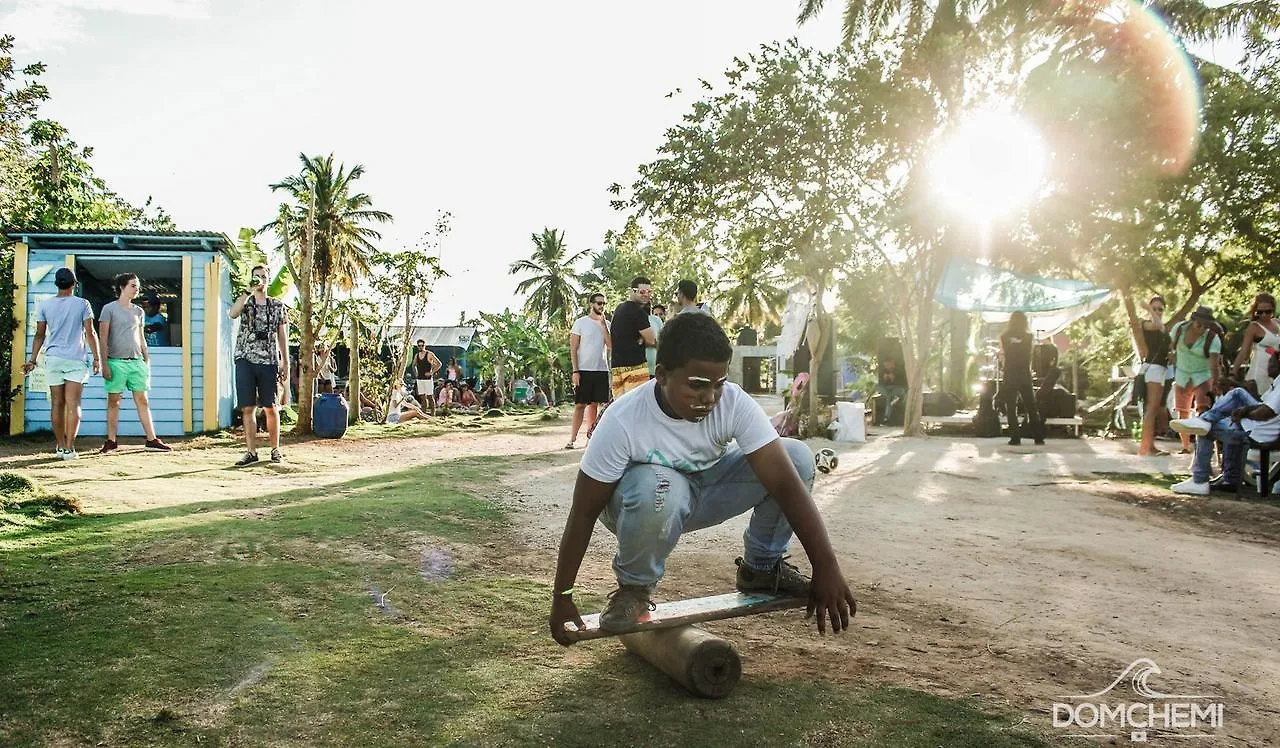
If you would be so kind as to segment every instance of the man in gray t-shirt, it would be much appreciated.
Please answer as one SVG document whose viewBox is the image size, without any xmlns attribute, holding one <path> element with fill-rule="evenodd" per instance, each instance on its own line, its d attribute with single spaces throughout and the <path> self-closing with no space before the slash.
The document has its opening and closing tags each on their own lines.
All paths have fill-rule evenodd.
<svg viewBox="0 0 1280 748">
<path fill-rule="evenodd" d="M 31 356 L 24 366 L 24 375 L 35 369 L 42 347 L 46 355 L 46 371 L 51 409 L 51 423 L 57 442 L 56 454 L 59 459 L 69 460 L 78 458 L 74 445 L 81 418 L 81 395 L 90 375 L 85 359 L 86 352 L 92 354 L 92 374 L 99 373 L 99 342 L 93 327 L 93 313 L 88 301 L 73 294 L 78 279 L 71 268 L 63 267 L 56 271 L 54 281 L 58 294 L 38 305 L 36 317 L 37 324 Z"/>
<path fill-rule="evenodd" d="M 116 451 L 121 398 L 126 389 L 131 393 L 146 440 L 145 447 L 146 451 L 167 452 L 172 449 L 155 434 L 147 393 L 150 388 L 149 350 L 144 337 L 144 310 L 132 302 L 141 289 L 138 277 L 131 273 L 121 273 L 113 279 L 119 293 L 118 299 L 105 305 L 102 309 L 99 320 L 100 337 L 105 343 L 107 354 L 102 371 L 108 398 L 107 421 L 107 438 L 99 453 L 104 454 Z"/>
</svg>

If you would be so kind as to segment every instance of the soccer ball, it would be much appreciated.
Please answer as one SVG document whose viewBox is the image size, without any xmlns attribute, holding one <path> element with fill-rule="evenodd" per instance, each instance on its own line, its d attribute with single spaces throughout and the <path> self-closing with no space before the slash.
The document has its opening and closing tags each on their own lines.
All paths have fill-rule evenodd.
<svg viewBox="0 0 1280 748">
<path fill-rule="evenodd" d="M 836 469 L 839 462 L 837 454 L 831 448 L 824 448 L 815 453 L 815 462 L 817 470 L 823 473 L 829 473 Z"/>
</svg>

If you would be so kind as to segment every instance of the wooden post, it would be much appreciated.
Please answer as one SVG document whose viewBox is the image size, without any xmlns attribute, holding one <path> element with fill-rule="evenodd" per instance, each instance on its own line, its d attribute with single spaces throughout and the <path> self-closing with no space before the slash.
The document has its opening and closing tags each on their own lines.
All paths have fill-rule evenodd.
<svg viewBox="0 0 1280 748">
<path fill-rule="evenodd" d="M 737 653 L 729 642 L 693 626 L 685 626 L 623 635 L 619 637 L 628 650 L 640 656 L 674 679 L 695 695 L 708 698 L 723 698 L 730 693 L 741 677 L 741 661 Z"/>
<path fill-rule="evenodd" d="M 348 425 L 354 425 L 358 422 L 361 408 L 361 399 L 359 341 L 359 323 L 353 316 L 351 323 L 349 350 L 348 395 L 349 399 L 348 410 Z"/>
</svg>

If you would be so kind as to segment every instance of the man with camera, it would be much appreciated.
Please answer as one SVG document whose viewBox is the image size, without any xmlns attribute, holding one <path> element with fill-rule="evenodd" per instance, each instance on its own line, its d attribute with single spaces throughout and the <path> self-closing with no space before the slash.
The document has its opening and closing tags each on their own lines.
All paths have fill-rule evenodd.
<svg viewBox="0 0 1280 748">
<path fill-rule="evenodd" d="M 277 394 L 282 391 L 282 403 L 288 404 L 288 388 L 284 386 L 284 373 L 289 371 L 288 328 L 284 307 L 281 300 L 266 297 L 268 269 L 265 265 L 257 265 L 251 271 L 250 292 L 234 302 L 228 311 L 230 319 L 241 319 L 234 352 L 237 400 L 242 411 L 247 453 L 235 464 L 240 468 L 258 462 L 256 447 L 256 408 L 263 408 L 271 444 L 271 461 L 282 462 Z"/>
</svg>

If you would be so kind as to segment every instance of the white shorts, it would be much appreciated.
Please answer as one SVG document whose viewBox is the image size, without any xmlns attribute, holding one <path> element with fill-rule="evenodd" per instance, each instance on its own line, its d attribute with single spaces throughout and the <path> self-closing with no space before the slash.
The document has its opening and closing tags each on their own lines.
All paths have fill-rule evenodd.
<svg viewBox="0 0 1280 748">
<path fill-rule="evenodd" d="M 1166 367 L 1152 363 L 1145 363 L 1141 365 L 1140 371 L 1148 383 L 1158 383 L 1162 384 L 1166 379 Z"/>
<path fill-rule="evenodd" d="M 433 395 L 433 379 L 416 379 L 416 392 L 420 395 Z"/>
</svg>

